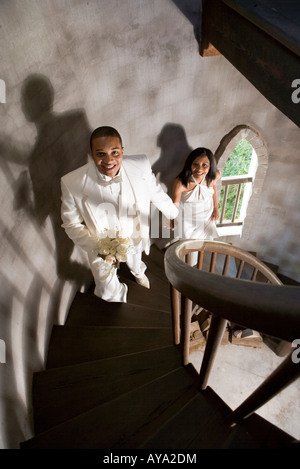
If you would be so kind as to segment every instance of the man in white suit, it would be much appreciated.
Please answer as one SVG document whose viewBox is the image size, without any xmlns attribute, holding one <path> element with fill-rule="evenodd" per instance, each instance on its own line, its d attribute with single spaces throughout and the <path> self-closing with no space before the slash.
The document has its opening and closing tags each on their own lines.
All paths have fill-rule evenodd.
<svg viewBox="0 0 300 469">
<path fill-rule="evenodd" d="M 145 274 L 146 266 L 142 259 L 142 252 L 150 253 L 150 240 L 149 236 L 151 203 L 156 207 L 169 219 L 174 219 L 178 214 L 178 210 L 169 197 L 157 182 L 151 168 L 149 161 L 144 155 L 132 156 L 123 156 L 124 150 L 121 137 L 115 128 L 105 126 L 97 128 L 91 135 L 90 143 L 91 155 L 87 164 L 61 178 L 62 200 L 62 226 L 74 243 L 82 248 L 87 252 L 91 269 L 95 282 L 95 294 L 105 300 L 112 302 L 127 302 L 127 285 L 118 280 L 116 269 L 111 269 L 109 275 L 104 267 L 104 260 L 95 252 L 96 242 L 99 235 L 107 229 L 121 232 L 123 236 L 130 237 L 133 244 L 133 249 L 127 257 L 127 265 L 139 284 L 150 289 L 149 281 Z"/>
</svg>

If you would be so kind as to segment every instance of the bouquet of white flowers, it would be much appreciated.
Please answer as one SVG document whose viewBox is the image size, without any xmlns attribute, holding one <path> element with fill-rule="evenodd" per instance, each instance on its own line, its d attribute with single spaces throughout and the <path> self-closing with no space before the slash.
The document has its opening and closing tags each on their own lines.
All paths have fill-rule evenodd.
<svg viewBox="0 0 300 469">
<path fill-rule="evenodd" d="M 118 268 L 121 261 L 122 262 L 126 262 L 128 254 L 132 248 L 132 240 L 128 237 L 122 237 L 119 231 L 115 232 L 111 230 L 106 230 L 98 236 L 94 250 L 98 256 L 102 258 L 106 263 L 112 267 Z"/>
</svg>

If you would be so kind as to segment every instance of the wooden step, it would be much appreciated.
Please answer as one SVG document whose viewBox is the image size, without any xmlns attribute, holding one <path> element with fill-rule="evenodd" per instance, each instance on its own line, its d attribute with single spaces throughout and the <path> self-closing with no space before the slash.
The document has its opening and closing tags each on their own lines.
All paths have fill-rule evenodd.
<svg viewBox="0 0 300 469">
<path fill-rule="evenodd" d="M 289 435 L 274 425 L 258 415 L 254 413 L 242 422 L 233 427 L 227 439 L 223 442 L 222 449 L 262 449 L 266 450 L 291 449 L 294 442 L 295 442 L 294 438 Z"/>
<path fill-rule="evenodd" d="M 180 368 L 167 374 L 121 396 L 50 429 L 23 443 L 20 447 L 27 449 L 104 449 L 112 448 L 119 449 L 129 449 L 136 448 L 153 433 L 155 429 L 163 424 L 198 392 L 195 386 L 195 370 L 191 367 Z"/>
<path fill-rule="evenodd" d="M 160 292 L 152 290 L 153 288 L 148 289 L 143 287 L 139 285 L 134 281 L 132 281 L 126 278 L 122 278 L 120 274 L 120 281 L 126 283 L 128 287 L 127 303 L 134 305 L 140 305 L 145 306 L 162 311 L 171 311 L 171 306 L 169 296 L 165 294 L 170 291 L 166 289 L 168 288 L 162 286 Z"/>
<path fill-rule="evenodd" d="M 126 273 L 123 277 L 121 270 L 119 274 L 119 279 L 121 283 L 126 283 L 128 287 L 127 302 L 129 304 L 139 306 L 145 306 L 148 308 L 169 312 L 171 311 L 170 293 L 170 289 L 169 285 L 165 285 L 160 282 L 159 287 L 155 288 L 153 284 L 151 286 L 151 276 L 149 276 L 150 284 L 151 288 L 148 289 L 137 284 L 135 280 L 130 279 Z M 94 294 L 95 283 L 93 283 L 89 289 L 87 293 L 90 294 Z"/>
<path fill-rule="evenodd" d="M 167 295 L 169 295 L 169 282 L 166 276 L 164 271 L 164 267 L 159 265 L 156 261 L 149 256 L 144 255 L 143 260 L 147 267 L 145 273 L 150 280 L 151 288 L 155 294 L 156 292 L 163 293 L 165 289 Z M 130 280 L 135 281 L 135 277 L 130 273 L 129 269 L 125 263 L 121 263 L 120 268 L 118 272 L 121 276 Z M 162 257 L 162 263 L 164 262 Z"/>
<path fill-rule="evenodd" d="M 171 330 L 164 328 L 137 328 L 94 326 L 56 326 L 53 327 L 50 341 L 46 368 L 60 367 L 99 359 L 108 358 L 139 352 L 145 350 L 150 350 L 173 344 L 172 334 Z"/>
<path fill-rule="evenodd" d="M 280 273 L 277 274 L 277 275 L 280 279 L 284 285 L 299 286 L 300 284 L 300 282 L 299 282 L 294 279 L 288 277 Z"/>
<path fill-rule="evenodd" d="M 173 346 L 114 358 L 105 359 L 71 366 L 51 369 L 33 374 L 33 400 L 35 433 L 39 433 L 91 409 L 101 404 L 169 372 L 181 366 L 181 359 L 179 349 Z"/>
<path fill-rule="evenodd" d="M 164 255 L 156 246 L 152 246 L 150 256 L 145 258 L 152 289 L 146 289 L 136 284 L 130 273 L 123 271 L 126 282 L 129 286 L 128 303 L 107 303 L 91 294 L 77 294 L 71 307 L 66 326 L 53 326 L 49 348 L 47 365 L 48 369 L 33 375 L 33 411 L 36 436 L 20 445 L 24 449 L 145 449 L 184 449 L 257 448 L 262 447 L 279 448 L 286 443 L 291 444 L 293 439 L 267 422 L 261 422 L 255 415 L 246 420 L 248 426 L 238 424 L 232 429 L 225 425 L 226 417 L 230 412 L 229 407 L 209 388 L 201 392 L 197 390 L 198 374 L 192 366 L 182 367 L 180 349 L 173 345 L 170 314 L 169 285 L 164 276 Z"/>
<path fill-rule="evenodd" d="M 209 386 L 206 390 L 198 393 L 155 433 L 138 448 L 143 449 L 159 449 L 172 450 L 173 448 L 180 449 L 270 449 L 287 448 L 293 442 L 293 438 L 272 424 L 256 414 L 254 414 L 246 419 L 240 424 L 238 424 L 231 428 L 226 421 L 232 410 Z"/>
<path fill-rule="evenodd" d="M 167 278 L 165 277 L 164 268 L 164 258 L 165 252 L 160 249 L 154 244 L 152 244 L 150 248 L 150 252 L 149 255 L 143 254 L 143 261 L 145 262 L 149 269 L 155 271 L 164 278 Z"/>
<path fill-rule="evenodd" d="M 150 282 L 150 289 L 152 294 L 154 295 L 158 294 L 159 295 L 165 296 L 169 301 L 170 297 L 170 285 L 166 278 L 164 279 L 159 277 L 154 273 L 150 270 L 146 270 L 145 274 L 148 278 Z M 135 278 L 130 279 L 136 283 Z"/>
<path fill-rule="evenodd" d="M 133 305 L 126 303 L 113 303 L 107 302 L 99 298 L 92 294 L 77 293 L 70 307 L 66 325 L 113 326 L 142 327 L 172 327 L 172 322 L 170 312 L 166 311 L 162 311 L 138 305 Z"/>
<path fill-rule="evenodd" d="M 184 406 L 163 426 L 138 448 L 145 449 L 184 449 L 188 448 L 209 449 L 216 449 L 220 448 L 229 435 L 231 430 L 225 423 L 225 416 L 229 414 L 231 410 L 211 388 L 207 387 L 205 391 L 199 392 Z"/>
</svg>

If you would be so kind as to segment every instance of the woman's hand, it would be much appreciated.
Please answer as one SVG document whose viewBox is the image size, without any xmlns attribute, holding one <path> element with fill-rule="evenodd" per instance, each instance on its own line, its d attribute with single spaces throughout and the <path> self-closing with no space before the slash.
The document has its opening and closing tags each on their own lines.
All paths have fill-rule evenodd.
<svg viewBox="0 0 300 469">
<path fill-rule="evenodd" d="M 218 207 L 215 207 L 212 213 L 211 218 L 213 220 L 217 220 L 221 217 L 220 216 L 219 212 Z"/>
</svg>

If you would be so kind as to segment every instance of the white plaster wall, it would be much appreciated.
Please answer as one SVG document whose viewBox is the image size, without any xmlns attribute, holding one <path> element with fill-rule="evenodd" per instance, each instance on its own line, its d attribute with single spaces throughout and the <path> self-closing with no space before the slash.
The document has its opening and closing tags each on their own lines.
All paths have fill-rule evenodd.
<svg viewBox="0 0 300 469">
<path fill-rule="evenodd" d="M 126 153 L 146 153 L 158 172 L 167 189 L 190 148 L 204 145 L 215 151 L 224 135 L 240 124 L 247 124 L 259 131 L 269 149 L 269 164 L 260 206 L 246 247 L 279 264 L 283 272 L 299 278 L 299 202 L 300 130 L 257 92 L 223 57 L 201 58 L 191 22 L 199 8 L 201 1 L 167 0 L 0 0 L 0 74 L 6 85 L 6 103 L 0 102 L 0 151 L 1 243 L 0 339 L 6 343 L 6 364 L 0 363 L 0 448 L 17 448 L 20 442 L 32 435 L 31 408 L 31 373 L 43 368 L 52 323 L 64 323 L 68 305 L 77 288 L 90 280 L 89 274 L 84 267 L 85 257 L 70 246 L 59 229 L 59 179 L 61 174 L 85 161 L 90 130 L 100 125 L 112 125 L 122 133 Z M 40 87 L 29 93 L 23 86 L 33 83 L 34 77 L 41 81 Z M 45 108 L 45 91 L 53 97 L 53 109 Z"/>
</svg>

